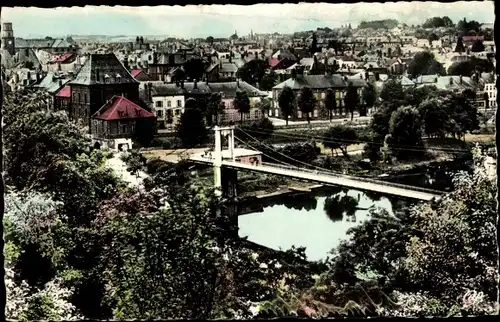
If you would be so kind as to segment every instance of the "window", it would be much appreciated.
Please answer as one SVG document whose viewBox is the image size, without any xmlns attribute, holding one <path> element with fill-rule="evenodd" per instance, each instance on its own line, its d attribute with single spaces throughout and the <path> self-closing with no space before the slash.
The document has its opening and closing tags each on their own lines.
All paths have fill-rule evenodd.
<svg viewBox="0 0 500 322">
<path fill-rule="evenodd" d="M 126 124 L 123 124 L 121 128 L 122 129 L 122 133 L 127 133 L 127 128 Z"/>
<path fill-rule="evenodd" d="M 171 101 L 169 101 L 171 100 L 167 101 L 167 107 L 169 107 L 170 109 L 171 105 Z"/>
<path fill-rule="evenodd" d="M 163 110 L 157 110 L 157 117 L 162 118 L 163 116 Z"/>
<path fill-rule="evenodd" d="M 179 108 L 178 110 L 177 108 L 175 111 L 175 116 L 179 116 L 180 112 Z"/>
<path fill-rule="evenodd" d="M 77 102 L 81 102 L 81 95 L 82 94 L 78 93 L 78 98 Z"/>
<path fill-rule="evenodd" d="M 255 112 L 255 116 L 253 116 L 257 119 L 260 118 L 260 111 L 259 110 L 255 110 L 254 114 Z"/>
<path fill-rule="evenodd" d="M 182 107 L 182 101 L 181 100 L 177 100 L 177 107 Z"/>
<path fill-rule="evenodd" d="M 163 104 L 162 103 L 164 102 L 160 101 L 156 101 L 156 105 L 154 106 L 159 107 L 163 107 Z"/>
<path fill-rule="evenodd" d="M 84 102 L 86 105 L 87 102 L 87 98 L 88 100 L 87 94 L 84 94 Z"/>
</svg>

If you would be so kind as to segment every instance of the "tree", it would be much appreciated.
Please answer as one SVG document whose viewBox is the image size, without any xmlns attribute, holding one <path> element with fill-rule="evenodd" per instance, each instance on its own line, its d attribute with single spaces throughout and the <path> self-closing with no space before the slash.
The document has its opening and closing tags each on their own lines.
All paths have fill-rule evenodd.
<svg viewBox="0 0 500 322">
<path fill-rule="evenodd" d="M 238 69 L 237 73 L 240 78 L 244 81 L 256 87 L 262 80 L 266 74 L 267 62 L 263 60 L 257 59 L 253 59 L 248 62 L 240 68 Z"/>
<path fill-rule="evenodd" d="M 465 52 L 465 47 L 463 43 L 462 37 L 458 37 L 456 47 L 455 45 L 455 50 L 453 51 L 461 53 Z"/>
<path fill-rule="evenodd" d="M 259 109 L 263 115 L 263 116 L 267 116 L 272 107 L 272 103 L 271 99 L 267 98 L 262 98 L 261 100 L 256 103 L 255 108 Z"/>
<path fill-rule="evenodd" d="M 312 57 L 316 52 L 318 52 L 317 44 L 317 40 L 316 35 L 314 32 L 312 35 L 312 42 L 309 50 Z"/>
<path fill-rule="evenodd" d="M 344 99 L 344 103 L 346 108 L 351 114 L 351 120 L 353 120 L 354 112 L 359 104 L 359 100 L 357 88 L 351 83 L 353 82 L 349 82 L 349 83 L 346 90 L 346 94 Z"/>
<path fill-rule="evenodd" d="M 363 89 L 362 94 L 362 99 L 365 105 L 369 108 L 373 108 L 376 102 L 377 98 L 377 92 L 375 87 L 373 83 L 370 82 L 369 81 Z"/>
<path fill-rule="evenodd" d="M 250 103 L 250 101 L 247 92 L 239 90 L 238 90 L 235 97 L 233 101 L 233 105 L 236 110 L 240 113 L 241 119 L 241 123 L 243 123 L 243 115 L 249 113 L 251 108 Z"/>
<path fill-rule="evenodd" d="M 199 81 L 202 77 L 205 71 L 205 64 L 201 58 L 196 57 L 192 57 L 184 63 L 184 69 L 186 76 L 194 81 Z"/>
<path fill-rule="evenodd" d="M 285 86 L 279 95 L 278 99 L 278 103 L 282 116 L 284 117 L 286 121 L 286 125 L 288 126 L 288 121 L 289 117 L 293 115 L 295 111 L 295 96 L 291 88 Z"/>
<path fill-rule="evenodd" d="M 326 132 L 324 136 L 329 139 L 323 141 L 323 145 L 327 148 L 330 148 L 332 152 L 332 156 L 335 149 L 340 149 L 344 156 L 348 159 L 349 155 L 347 149 L 349 145 L 356 144 L 358 137 L 356 132 L 353 128 L 346 126 L 342 125 L 338 125 L 329 128 Z"/>
<path fill-rule="evenodd" d="M 407 106 L 398 108 L 395 112 L 392 113 L 389 125 L 389 133 L 391 136 L 391 142 L 390 147 L 393 155 L 399 159 L 406 159 L 422 155 L 424 151 L 424 146 L 422 138 L 422 121 L 417 109 Z"/>
<path fill-rule="evenodd" d="M 206 39 L 206 42 L 210 44 L 211 45 L 212 45 L 214 41 L 214 37 L 210 36 L 209 35 Z"/>
<path fill-rule="evenodd" d="M 333 110 L 334 112 L 337 108 L 337 102 L 336 98 L 335 93 L 332 89 L 328 89 L 325 96 L 324 101 L 324 106 L 327 111 L 328 111 L 328 116 L 331 123 L 332 119 Z"/>
<path fill-rule="evenodd" d="M 474 41 L 474 42 L 471 49 L 472 52 L 481 52 L 485 51 L 485 47 L 482 41 L 478 39 L 479 40 Z"/>
<path fill-rule="evenodd" d="M 206 140 L 207 136 L 207 130 L 205 122 L 205 118 L 201 111 L 196 107 L 196 102 L 192 99 L 188 99 L 185 104 L 185 108 L 184 112 L 181 116 L 179 124 L 177 126 L 177 137 L 181 140 L 184 147 L 188 148 L 192 148 L 202 143 Z"/>
<path fill-rule="evenodd" d="M 306 117 L 309 125 L 310 125 L 310 117 L 312 113 L 313 113 L 316 106 L 316 99 L 312 90 L 312 89 L 306 86 L 302 88 L 299 95 L 297 100 L 297 104 L 300 110 Z"/>
<path fill-rule="evenodd" d="M 225 105 L 222 101 L 222 97 L 221 97 L 220 93 L 212 93 L 209 99 L 207 109 L 207 119 L 208 125 L 212 125 L 214 116 L 215 118 L 215 124 L 218 125 L 219 123 L 219 116 L 225 112 Z"/>
<path fill-rule="evenodd" d="M 416 53 L 412 60 L 408 63 L 408 73 L 414 77 L 422 75 L 431 75 L 433 74 L 444 75 L 445 73 L 444 67 L 440 63 L 436 61 L 433 54 L 429 52 L 425 51 L 426 52 L 422 52 Z"/>
<path fill-rule="evenodd" d="M 252 136 L 258 139 L 263 141 L 272 137 L 274 130 L 274 124 L 267 118 L 262 118 L 262 119 L 255 121 L 251 122 L 250 124 L 246 124 L 242 126 L 242 129 L 251 133 Z M 240 136 L 245 138 L 245 135 Z"/>
<path fill-rule="evenodd" d="M 259 84 L 261 90 L 266 91 L 271 91 L 274 86 L 277 85 L 279 79 L 277 74 L 273 71 L 272 70 L 267 73 L 265 73 L 261 80 Z"/>
<path fill-rule="evenodd" d="M 424 101 L 418 106 L 418 110 L 422 118 L 424 125 L 425 133 L 430 137 L 437 137 L 442 138 L 446 136 L 445 128 L 443 125 L 449 122 L 450 118 L 445 109 L 441 107 L 437 98 L 433 98 Z"/>
<path fill-rule="evenodd" d="M 472 57 L 465 61 L 453 63 L 448 69 L 448 74 L 451 75 L 471 77 L 475 72 L 484 72 L 488 73 L 493 71 L 494 67 L 493 63 L 487 60 L 474 57 Z"/>
</svg>

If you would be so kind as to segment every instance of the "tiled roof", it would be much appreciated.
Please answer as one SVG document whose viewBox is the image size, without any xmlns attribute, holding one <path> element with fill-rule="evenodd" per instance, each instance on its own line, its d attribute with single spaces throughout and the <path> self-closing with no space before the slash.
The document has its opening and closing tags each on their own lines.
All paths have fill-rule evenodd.
<svg viewBox="0 0 500 322">
<path fill-rule="evenodd" d="M 70 86 L 66 86 L 59 90 L 59 92 L 55 95 L 58 97 L 70 98 L 71 96 L 71 88 Z"/>
<path fill-rule="evenodd" d="M 67 60 L 71 58 L 76 54 L 73 53 L 68 53 L 66 54 L 55 56 L 51 62 L 54 63 L 61 62 L 61 63 L 66 61 Z"/>
<path fill-rule="evenodd" d="M 110 84 L 122 83 L 123 84 L 138 83 L 117 58 L 114 54 L 91 54 L 71 84 L 85 85 L 106 84 L 105 78 L 108 78 Z"/>
<path fill-rule="evenodd" d="M 34 51 L 30 48 L 26 48 L 19 51 L 14 55 L 14 60 L 16 63 L 23 63 L 30 62 L 36 67 L 41 64 L 37 57 Z"/>
<path fill-rule="evenodd" d="M 33 87 L 36 88 L 41 89 L 53 94 L 57 93 L 62 87 L 70 82 L 70 78 L 59 78 L 54 75 L 54 73 L 49 72 L 39 83 L 34 85 Z"/>
<path fill-rule="evenodd" d="M 414 82 L 417 84 L 423 84 L 436 83 L 439 77 L 437 76 L 439 75 L 421 75 L 416 78 Z"/>
<path fill-rule="evenodd" d="M 234 73 L 238 71 L 238 67 L 233 63 L 222 63 L 222 69 L 221 67 L 220 72 L 227 73 Z"/>
<path fill-rule="evenodd" d="M 307 86 L 313 89 L 341 88 L 345 88 L 347 85 L 346 81 L 339 75 L 333 74 L 335 75 L 304 75 L 298 76 L 294 79 L 290 78 L 287 80 L 273 87 L 273 89 L 282 89 L 286 86 L 296 90 L 300 89 Z"/>
<path fill-rule="evenodd" d="M 236 94 L 237 90 L 242 90 L 247 92 L 250 97 L 263 96 L 267 96 L 267 93 L 261 91 L 249 84 L 243 81 L 232 82 L 210 83 L 198 82 L 195 90 L 194 83 L 184 83 L 184 89 L 174 84 L 152 84 L 151 92 L 152 96 L 176 96 L 198 94 L 223 93 L 225 98 L 234 98 Z"/>
<path fill-rule="evenodd" d="M 108 121 L 126 119 L 154 118 L 156 116 L 123 96 L 113 96 L 110 100 L 99 109 L 91 118 L 104 120 Z"/>
<path fill-rule="evenodd" d="M 438 89 L 446 90 L 453 89 L 466 89 L 474 87 L 476 85 L 472 78 L 468 77 L 462 77 L 462 81 L 460 76 L 442 76 L 444 77 L 439 77 L 437 81 L 436 86 Z"/>
</svg>

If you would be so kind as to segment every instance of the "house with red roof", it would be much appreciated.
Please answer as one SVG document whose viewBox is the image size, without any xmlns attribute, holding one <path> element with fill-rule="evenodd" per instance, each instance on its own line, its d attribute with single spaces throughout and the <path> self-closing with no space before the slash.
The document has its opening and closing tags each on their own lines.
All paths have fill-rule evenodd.
<svg viewBox="0 0 500 322">
<path fill-rule="evenodd" d="M 147 81 L 151 81 L 152 79 L 147 73 L 140 69 L 132 69 L 130 73 L 136 80 L 142 82 Z"/>
<path fill-rule="evenodd" d="M 71 90 L 70 86 L 66 85 L 57 92 L 54 97 L 54 106 L 55 110 L 63 110 L 69 113 L 70 112 L 71 98 Z"/>
<path fill-rule="evenodd" d="M 116 150 L 128 149 L 132 148 L 132 139 L 141 139 L 141 137 L 152 137 L 156 132 L 156 116 L 122 95 L 119 96 L 115 95 L 104 104 L 91 118 L 91 126 L 90 130 L 92 138 L 95 142 L 95 147 L 99 148 L 103 146 Z"/>
</svg>

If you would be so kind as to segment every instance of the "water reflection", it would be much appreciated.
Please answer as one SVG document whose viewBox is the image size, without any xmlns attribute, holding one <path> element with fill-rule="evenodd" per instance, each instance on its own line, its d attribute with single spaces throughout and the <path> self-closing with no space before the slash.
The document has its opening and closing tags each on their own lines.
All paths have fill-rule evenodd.
<svg viewBox="0 0 500 322">
<path fill-rule="evenodd" d="M 359 194 L 357 199 L 348 195 L 342 195 L 338 194 L 336 195 L 330 196 L 325 199 L 323 209 L 327 216 L 333 221 L 337 221 L 341 220 L 346 216 L 348 221 L 356 221 L 355 214 L 358 208 L 359 200 Z"/>
</svg>

